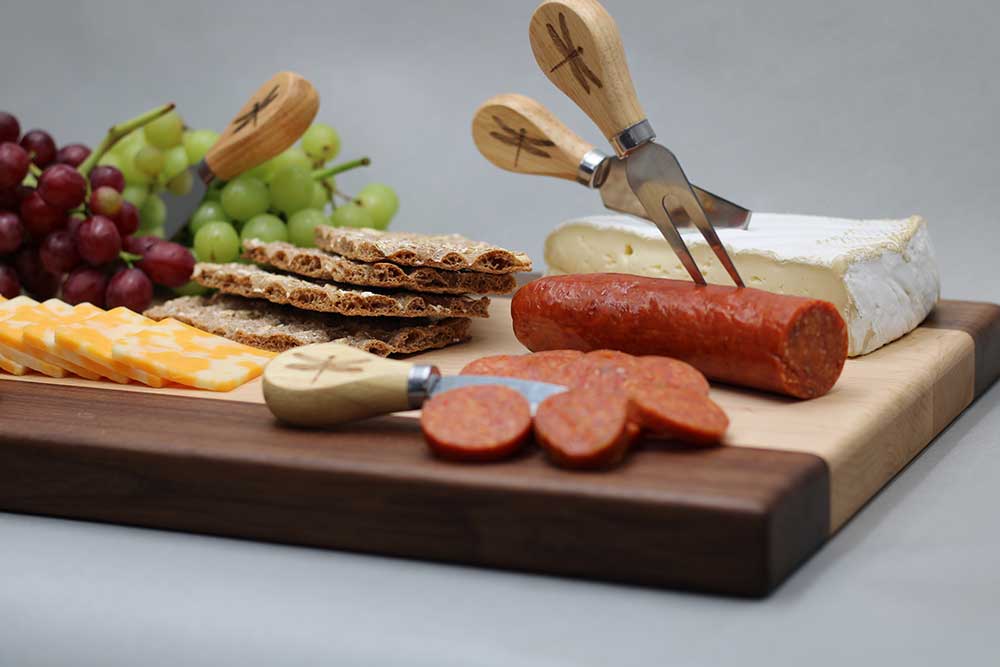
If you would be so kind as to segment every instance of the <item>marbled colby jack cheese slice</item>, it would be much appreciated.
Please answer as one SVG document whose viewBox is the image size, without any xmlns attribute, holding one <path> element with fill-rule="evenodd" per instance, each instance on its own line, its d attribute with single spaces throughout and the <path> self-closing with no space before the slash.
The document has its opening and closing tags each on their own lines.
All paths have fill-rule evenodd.
<svg viewBox="0 0 1000 667">
<path fill-rule="evenodd" d="M 183 385 L 218 391 L 228 391 L 260 375 L 264 367 L 277 353 L 256 349 L 200 330 L 170 318 L 166 318 L 136 333 L 119 339 L 113 344 L 113 357 L 119 362 Z"/>
<path fill-rule="evenodd" d="M 138 368 L 131 367 L 114 359 L 112 352 L 114 342 L 126 336 L 132 335 L 156 323 L 123 307 L 119 307 L 83 321 L 57 326 L 55 333 L 55 342 L 60 357 L 69 359 L 92 370 L 99 368 L 99 373 L 106 376 L 113 374 L 133 379 L 153 387 L 162 387 L 165 383 L 161 377 Z"/>
<path fill-rule="evenodd" d="M 26 303 L 38 303 L 28 297 L 20 296 L 8 300 L 0 295 L 0 320 L 10 316 L 19 305 Z M 25 365 L 21 364 L 0 353 L 0 368 L 9 373 L 16 375 L 25 375 L 29 369 Z"/>
<path fill-rule="evenodd" d="M 28 352 L 55 365 L 61 366 L 81 377 L 92 380 L 98 380 L 102 375 L 112 380 L 123 384 L 128 382 L 128 378 L 90 362 L 90 366 L 82 364 L 60 355 L 55 342 L 55 328 L 61 325 L 84 321 L 106 312 L 90 303 L 82 303 L 74 306 L 64 305 L 69 310 L 54 320 L 31 325 L 24 328 L 21 341 Z"/>
<path fill-rule="evenodd" d="M 29 298 L 14 305 L 17 299 L 0 304 L 5 313 L 0 323 L 0 354 L 37 372 L 56 378 L 66 377 L 67 373 L 65 369 L 31 354 L 22 344 L 23 328 L 50 319 L 56 315 L 60 305 L 68 309 L 68 305 L 55 299 L 40 304 Z"/>
<path fill-rule="evenodd" d="M 939 297 L 939 276 L 925 221 L 917 216 L 902 220 L 854 220 L 795 215 L 754 213 L 748 230 L 726 229 L 717 230 L 746 285 L 772 292 L 812 297 L 830 301 L 839 309 L 849 328 L 849 356 L 864 355 L 909 332 L 925 318 Z M 678 279 L 690 279 L 672 250 L 654 225 L 628 216 L 592 216 L 564 222 L 547 237 L 544 253 L 549 273 L 619 272 Z M 709 283 L 733 284 L 697 230 L 684 231 L 684 239 Z"/>
</svg>

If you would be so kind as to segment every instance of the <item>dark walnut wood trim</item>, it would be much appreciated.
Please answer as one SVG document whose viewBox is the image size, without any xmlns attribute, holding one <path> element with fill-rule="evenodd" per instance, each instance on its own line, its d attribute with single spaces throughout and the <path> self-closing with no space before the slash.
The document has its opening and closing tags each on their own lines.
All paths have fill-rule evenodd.
<svg viewBox="0 0 1000 667">
<path fill-rule="evenodd" d="M 982 302 L 948 300 L 939 302 L 922 326 L 965 331 L 971 335 L 975 344 L 975 397 L 979 398 L 1000 376 L 1000 305 Z"/>
<path fill-rule="evenodd" d="M 0 508 L 6 510 L 587 578 L 751 596 L 766 595 L 825 541 L 828 532 L 829 482 L 826 466 L 817 456 L 741 448 L 689 449 L 647 442 L 620 469 L 605 473 L 572 473 L 551 468 L 537 452 L 492 466 L 449 464 L 430 458 L 413 419 L 385 418 L 327 432 L 290 429 L 277 425 L 264 405 L 80 388 L 9 382 L 0 387 Z"/>
</svg>

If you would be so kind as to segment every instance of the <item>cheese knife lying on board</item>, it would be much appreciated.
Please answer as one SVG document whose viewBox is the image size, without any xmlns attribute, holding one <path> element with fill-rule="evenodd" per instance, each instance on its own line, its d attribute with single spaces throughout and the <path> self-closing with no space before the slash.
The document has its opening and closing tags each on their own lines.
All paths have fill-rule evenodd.
<svg viewBox="0 0 1000 667">
<path fill-rule="evenodd" d="M 520 94 L 501 94 L 488 99 L 475 111 L 472 127 L 473 139 L 481 154 L 496 166 L 515 173 L 545 175 L 578 182 L 587 187 L 598 189 L 606 208 L 652 221 L 641 203 L 628 185 L 624 160 L 600 151 L 574 133 L 549 110 L 537 101 Z M 751 215 L 750 211 L 705 190 L 692 186 L 707 216 L 716 228 L 747 228 Z M 673 221 L 679 227 L 693 227 L 690 217 L 680 216 Z"/>
<path fill-rule="evenodd" d="M 190 167 L 192 188 L 184 195 L 174 195 L 167 191 L 160 193 L 167 207 L 167 218 L 164 228 L 165 238 L 171 238 L 181 229 L 201 203 L 208 185 L 215 180 L 229 180 L 276 156 L 294 144 L 310 125 L 319 108 L 319 95 L 309 81 L 295 73 L 284 71 L 275 75 L 261 86 L 255 94 L 246 102 L 199 164 Z"/>
<path fill-rule="evenodd" d="M 520 393 L 530 402 L 532 414 L 540 402 L 549 396 L 566 391 L 566 387 L 554 384 L 503 377 L 472 375 L 442 376 L 437 367 L 382 358 L 341 343 L 321 343 L 294 348 L 279 355 L 270 361 L 263 374 L 263 394 L 269 408 L 280 421 L 302 426 L 326 427 L 390 413 L 420 408 L 424 401 L 438 393 L 470 385 L 504 385 Z"/>
</svg>

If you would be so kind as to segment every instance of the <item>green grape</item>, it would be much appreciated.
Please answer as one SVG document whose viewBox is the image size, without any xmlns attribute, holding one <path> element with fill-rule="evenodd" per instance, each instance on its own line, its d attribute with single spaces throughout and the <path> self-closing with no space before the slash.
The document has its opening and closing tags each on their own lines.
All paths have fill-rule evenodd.
<svg viewBox="0 0 1000 667">
<path fill-rule="evenodd" d="M 201 161 L 218 139 L 220 135 L 212 130 L 192 130 L 184 132 L 182 140 L 189 164 L 194 165 Z"/>
<path fill-rule="evenodd" d="M 155 178 L 163 169 L 165 162 L 165 157 L 162 151 L 152 146 L 145 146 L 136 153 L 133 158 L 133 163 L 136 169 L 140 171 L 146 176 L 150 178 Z"/>
<path fill-rule="evenodd" d="M 255 176 L 266 182 L 270 182 L 278 172 L 290 167 L 299 166 L 308 170 L 312 170 L 312 164 L 309 158 L 302 149 L 295 147 L 291 147 L 279 155 L 251 170 L 251 175 Z"/>
<path fill-rule="evenodd" d="M 183 172 L 187 171 L 189 164 L 187 158 L 187 154 L 183 146 L 177 146 L 163 152 L 164 158 L 164 164 L 162 170 L 162 180 L 166 182 L 170 181 Z"/>
<path fill-rule="evenodd" d="M 182 142 L 184 121 L 175 109 L 144 126 L 144 134 L 147 142 L 156 148 L 167 149 L 176 146 Z"/>
<path fill-rule="evenodd" d="M 194 249 L 196 257 L 199 261 L 224 263 L 236 261 L 240 254 L 240 239 L 234 227 L 229 222 L 215 221 L 203 225 L 194 236 Z"/>
<path fill-rule="evenodd" d="M 161 239 L 165 239 L 166 231 L 165 233 L 165 228 L 162 224 L 148 229 L 140 230 L 142 234 L 157 237 Z"/>
<path fill-rule="evenodd" d="M 116 153 L 106 152 L 98 161 L 98 165 L 102 165 L 111 166 L 121 170 L 122 159 L 115 154 Z"/>
<path fill-rule="evenodd" d="M 221 202 L 222 190 L 225 184 L 224 182 L 214 181 L 207 189 L 203 197 L 203 201 L 212 201 Z"/>
<path fill-rule="evenodd" d="M 271 204 L 267 186 L 259 179 L 246 175 L 242 175 L 226 184 L 222 191 L 221 202 L 228 216 L 233 219 L 240 221 L 245 221 L 259 214 L 266 212 Z"/>
<path fill-rule="evenodd" d="M 375 228 L 383 230 L 387 228 L 392 218 L 399 209 L 399 200 L 394 190 L 388 186 L 377 183 L 372 183 L 365 186 L 356 197 L 357 201 L 370 212 Z"/>
<path fill-rule="evenodd" d="M 206 294 L 210 289 L 192 280 L 179 287 L 173 288 L 174 293 L 180 296 L 198 296 Z"/>
<path fill-rule="evenodd" d="M 127 184 L 132 184 L 137 185 L 142 184 L 147 185 L 152 183 L 153 179 L 135 165 L 134 155 L 128 155 L 124 156 L 118 155 L 121 162 L 119 168 L 123 175 Z M 145 147 L 138 149 L 137 153 L 144 149 Z"/>
<path fill-rule="evenodd" d="M 298 166 L 291 166 L 283 169 L 275 174 L 269 186 L 271 203 L 274 208 L 286 214 L 290 214 L 310 206 L 313 200 L 313 189 L 314 181 L 311 176 L 311 171 Z"/>
<path fill-rule="evenodd" d="M 339 227 L 373 227 L 374 223 L 371 214 L 369 210 L 353 202 L 350 202 L 336 208 L 331 214 L 330 219 L 332 226 Z"/>
<path fill-rule="evenodd" d="M 149 194 L 149 188 L 145 185 L 133 185 L 127 184 L 122 194 L 125 200 L 130 202 L 138 208 L 141 208 Z"/>
<path fill-rule="evenodd" d="M 304 133 L 301 140 L 301 147 L 309 158 L 313 161 L 314 165 L 319 166 L 336 157 L 340 149 L 340 138 L 336 131 L 328 125 L 321 123 L 314 123 Z"/>
<path fill-rule="evenodd" d="M 215 221 L 220 221 L 229 222 L 229 219 L 222 206 L 221 203 L 213 201 L 204 201 L 194 213 L 189 222 L 189 229 L 192 234 L 196 233 L 207 223 Z"/>
<path fill-rule="evenodd" d="M 146 198 L 143 204 L 139 209 L 140 221 L 140 231 L 147 231 L 165 225 L 167 214 L 167 209 L 165 204 L 159 196 L 155 194 L 149 194 Z"/>
<path fill-rule="evenodd" d="M 269 214 L 262 214 L 252 218 L 245 223 L 240 234 L 242 240 L 253 239 L 257 239 L 264 242 L 283 241 L 288 241 L 288 231 L 285 224 L 279 217 Z"/>
<path fill-rule="evenodd" d="M 191 190 L 193 186 L 193 178 L 190 172 L 185 170 L 166 183 L 166 186 L 168 191 L 175 195 L 180 196 L 188 194 Z"/>
<path fill-rule="evenodd" d="M 331 224 L 321 210 L 313 208 L 307 208 L 297 212 L 290 217 L 287 224 L 289 241 L 298 247 L 315 247 L 315 230 L 317 226 Z"/>
<path fill-rule="evenodd" d="M 146 145 L 146 139 L 141 127 L 122 138 L 111 147 L 110 151 L 120 158 L 125 158 L 134 154 L 141 148 Z"/>
<path fill-rule="evenodd" d="M 317 209 L 322 211 L 330 201 L 330 195 L 326 188 L 318 181 L 313 181 L 313 188 L 312 199 L 310 204 L 310 208 Z"/>
</svg>

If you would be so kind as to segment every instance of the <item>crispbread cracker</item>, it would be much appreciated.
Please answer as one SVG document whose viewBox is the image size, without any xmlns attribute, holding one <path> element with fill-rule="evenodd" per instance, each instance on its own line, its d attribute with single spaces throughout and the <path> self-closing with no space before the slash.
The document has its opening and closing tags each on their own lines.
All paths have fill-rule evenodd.
<svg viewBox="0 0 1000 667">
<path fill-rule="evenodd" d="M 145 316 L 157 320 L 170 317 L 203 330 L 253 347 L 280 352 L 297 346 L 333 341 L 345 343 L 377 355 L 410 354 L 461 342 L 469 338 L 470 321 L 466 318 L 448 318 L 437 320 L 423 320 L 411 318 L 357 318 L 307 312 L 258 300 L 233 296 L 217 295 L 213 297 L 179 297 L 147 310 Z"/>
<path fill-rule="evenodd" d="M 511 251 L 482 242 L 474 241 L 458 235 L 430 235 L 402 232 L 387 232 L 362 228 L 331 227 L 321 225 L 316 228 L 316 243 L 321 249 L 352 259 L 368 263 L 385 261 L 408 266 L 425 266 L 455 271 L 466 270 L 495 274 L 504 274 L 532 270 L 531 259 L 524 253 Z"/>
<path fill-rule="evenodd" d="M 273 273 L 252 265 L 235 263 L 225 264 L 199 263 L 195 268 L 192 278 L 203 286 L 217 289 L 225 293 L 290 305 L 307 310 L 353 316 L 432 317 L 488 317 L 489 298 L 474 298 L 462 296 L 421 294 L 409 292 L 395 292 L 377 293 L 362 289 L 328 284 L 318 284 L 295 276 Z"/>
<path fill-rule="evenodd" d="M 510 274 L 501 275 L 470 271 L 450 271 L 429 267 L 403 267 L 387 262 L 366 263 L 356 261 L 318 249 L 298 247 L 286 242 L 275 242 L 267 243 L 254 239 L 243 241 L 244 258 L 279 269 L 311 278 L 355 285 L 436 293 L 465 294 L 508 294 L 516 289 L 516 279 Z"/>
</svg>

